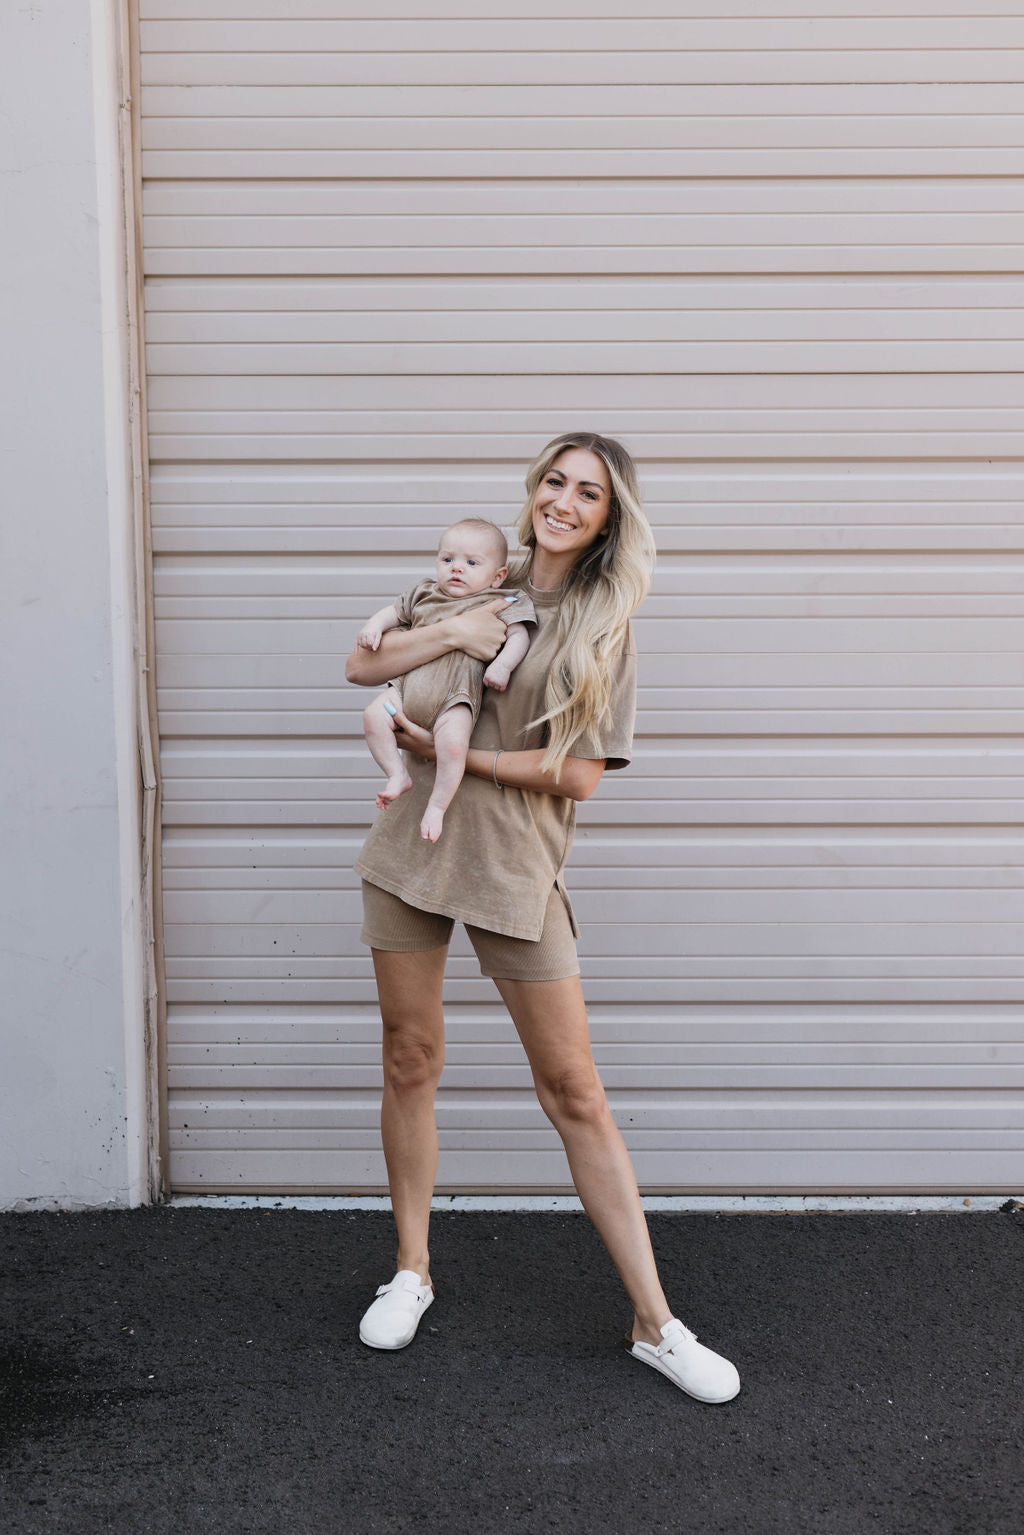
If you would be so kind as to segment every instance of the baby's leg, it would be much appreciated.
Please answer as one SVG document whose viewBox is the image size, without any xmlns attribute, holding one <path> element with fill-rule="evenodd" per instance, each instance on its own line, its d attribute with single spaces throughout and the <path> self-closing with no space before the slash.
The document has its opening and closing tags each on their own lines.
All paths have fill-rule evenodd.
<svg viewBox="0 0 1024 1535">
<path fill-rule="evenodd" d="M 473 710 L 467 705 L 459 703 L 446 710 L 435 722 L 433 729 L 436 763 L 434 787 L 420 825 L 421 837 L 435 843 L 441 835 L 444 815 L 464 775 L 467 752 L 474 722 Z"/>
<path fill-rule="evenodd" d="M 365 708 L 363 718 L 365 739 L 375 761 L 388 777 L 382 790 L 377 794 L 376 802 L 378 809 L 386 809 L 397 797 L 411 788 L 412 781 L 395 738 L 390 716 L 384 707 L 386 700 L 397 706 L 400 700 L 396 690 L 390 687 L 377 697 Z"/>
</svg>

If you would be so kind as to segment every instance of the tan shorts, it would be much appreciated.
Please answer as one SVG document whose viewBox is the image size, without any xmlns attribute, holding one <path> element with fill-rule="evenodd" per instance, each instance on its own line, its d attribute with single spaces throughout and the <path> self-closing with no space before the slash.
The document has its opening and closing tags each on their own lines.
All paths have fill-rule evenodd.
<svg viewBox="0 0 1024 1535">
<path fill-rule="evenodd" d="M 556 888 L 552 888 L 547 905 L 542 935 L 537 941 L 514 938 L 465 923 L 483 975 L 491 978 L 529 981 L 554 980 L 580 974 L 575 940 L 566 904 Z M 448 946 L 454 926 L 453 918 L 413 908 L 398 897 L 364 880 L 363 885 L 364 920 L 361 936 L 363 942 L 377 949 L 392 952 L 418 952 Z"/>
</svg>

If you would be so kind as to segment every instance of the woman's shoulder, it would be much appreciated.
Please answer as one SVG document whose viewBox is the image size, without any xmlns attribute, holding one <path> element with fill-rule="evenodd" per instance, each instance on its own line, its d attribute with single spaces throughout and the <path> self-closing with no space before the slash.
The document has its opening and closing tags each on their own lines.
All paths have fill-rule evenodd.
<svg viewBox="0 0 1024 1535">
<path fill-rule="evenodd" d="M 542 616 L 549 620 L 566 606 L 564 592 L 537 591 L 529 582 L 530 561 L 528 553 L 510 558 L 508 573 L 502 583 L 501 590 L 522 590 L 534 603 Z M 637 659 L 637 648 L 635 634 L 631 618 L 625 616 L 603 653 L 610 658 Z M 577 606 L 573 609 L 578 615 L 581 609 Z M 584 598 L 583 610 L 589 605 Z"/>
<path fill-rule="evenodd" d="M 516 589 L 523 588 L 528 584 L 527 579 L 530 562 L 529 554 L 525 551 L 520 551 L 514 554 L 510 554 L 507 573 L 501 585 L 501 589 Z"/>
</svg>

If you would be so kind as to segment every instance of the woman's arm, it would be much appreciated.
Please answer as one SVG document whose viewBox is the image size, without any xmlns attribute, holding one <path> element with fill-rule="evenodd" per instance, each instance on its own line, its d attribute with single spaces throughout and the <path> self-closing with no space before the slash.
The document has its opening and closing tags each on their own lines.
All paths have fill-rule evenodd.
<svg viewBox="0 0 1024 1535">
<path fill-rule="evenodd" d="M 569 756 L 564 760 L 557 781 L 552 773 L 541 768 L 541 763 L 546 753 L 545 749 L 518 751 L 500 750 L 496 763 L 494 750 L 472 748 L 467 752 L 466 770 L 475 776 L 498 781 L 498 785 L 521 788 L 581 801 L 585 800 L 594 792 L 605 770 L 607 759 L 591 759 Z"/>
<path fill-rule="evenodd" d="M 587 799 L 596 788 L 606 767 L 606 759 L 566 757 L 557 781 L 552 773 L 541 768 L 545 749 L 519 751 L 501 750 L 495 763 L 495 753 L 491 749 L 469 748 L 466 760 L 466 771 L 475 776 L 496 782 L 501 786 L 516 787 L 580 801 Z M 399 709 L 393 718 L 397 743 L 401 749 L 411 751 L 423 760 L 434 761 L 433 738 L 429 731 L 411 722 Z"/>
<path fill-rule="evenodd" d="M 494 602 L 436 622 L 415 627 L 392 630 L 383 635 L 378 649 L 371 651 L 357 645 L 346 662 L 346 679 L 351 683 L 367 686 L 377 686 L 454 650 L 462 650 L 479 661 L 490 662 L 503 646 L 507 637 L 506 625 L 496 615 L 507 606 L 506 598 L 499 598 Z"/>
</svg>

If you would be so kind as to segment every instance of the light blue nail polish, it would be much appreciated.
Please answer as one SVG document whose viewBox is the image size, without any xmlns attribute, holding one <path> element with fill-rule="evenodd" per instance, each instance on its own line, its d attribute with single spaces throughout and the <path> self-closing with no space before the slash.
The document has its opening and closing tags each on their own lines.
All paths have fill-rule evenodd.
<svg viewBox="0 0 1024 1535">
<path fill-rule="evenodd" d="M 383 706 L 386 712 L 392 717 L 396 716 L 398 711 L 394 705 L 388 701 L 385 701 Z"/>
<path fill-rule="evenodd" d="M 518 601 L 518 597 L 517 593 L 512 595 L 508 595 L 505 599 L 507 603 L 514 603 Z"/>
</svg>

